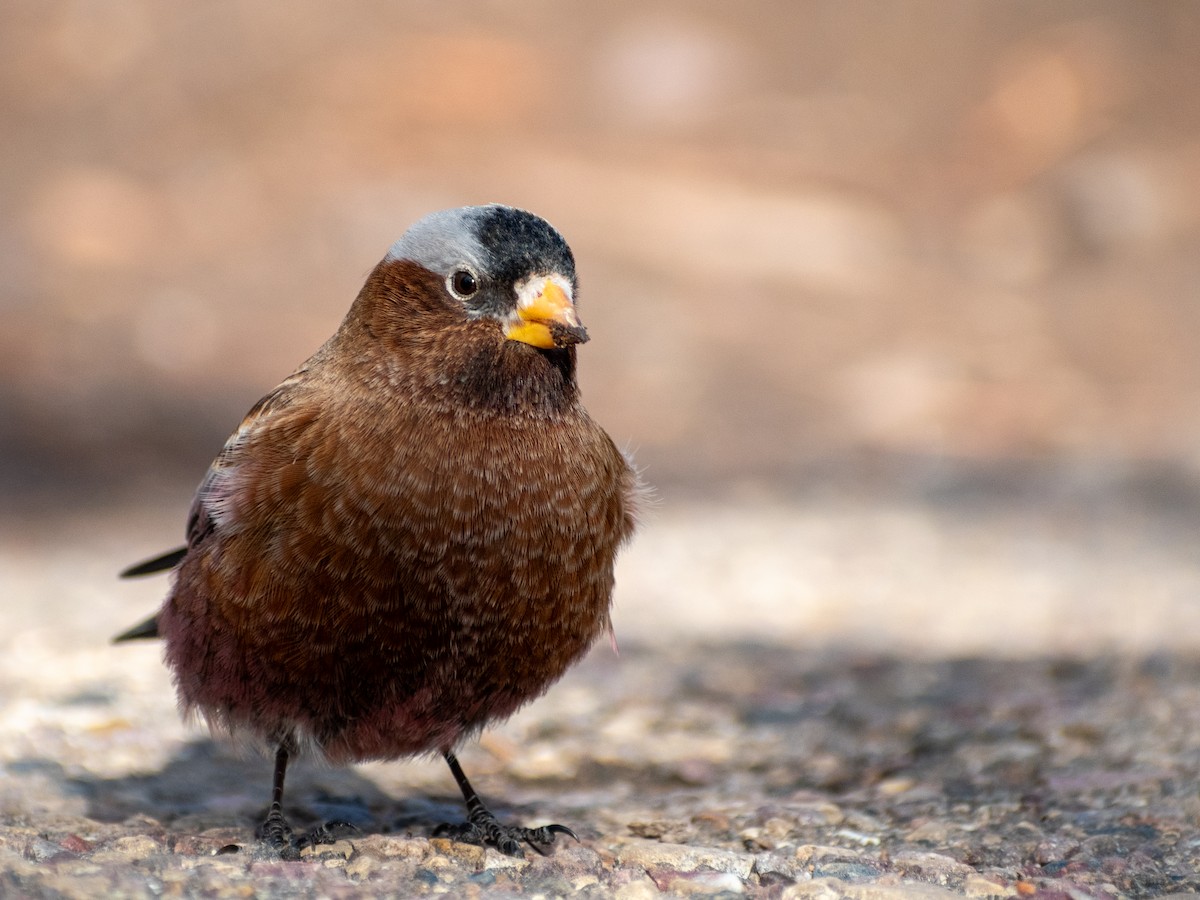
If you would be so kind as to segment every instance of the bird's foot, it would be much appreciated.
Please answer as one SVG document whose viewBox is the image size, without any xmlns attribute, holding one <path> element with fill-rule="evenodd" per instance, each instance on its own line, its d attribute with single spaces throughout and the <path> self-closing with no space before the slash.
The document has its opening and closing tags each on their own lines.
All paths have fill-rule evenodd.
<svg viewBox="0 0 1200 900">
<path fill-rule="evenodd" d="M 434 829 L 434 836 L 444 836 L 460 842 L 493 847 L 508 856 L 524 857 L 522 843 L 528 844 L 541 855 L 547 855 L 558 834 L 565 834 L 578 841 L 578 836 L 568 827 L 558 824 L 552 824 L 532 829 L 519 826 L 510 826 L 500 823 L 492 813 L 484 807 L 471 811 L 469 822 L 458 824 L 445 823 Z"/>
<path fill-rule="evenodd" d="M 330 821 L 297 835 L 285 819 L 280 808 L 273 804 L 266 819 L 259 827 L 257 834 L 261 842 L 273 850 L 284 860 L 298 860 L 304 848 L 334 843 L 346 834 L 356 834 L 360 831 L 352 824 L 338 820 Z"/>
<path fill-rule="evenodd" d="M 258 827 L 257 834 L 259 840 L 277 853 L 282 859 L 289 860 L 298 859 L 300 849 L 297 845 L 298 841 L 293 830 L 284 817 L 278 804 L 273 804 L 264 822 Z"/>
</svg>

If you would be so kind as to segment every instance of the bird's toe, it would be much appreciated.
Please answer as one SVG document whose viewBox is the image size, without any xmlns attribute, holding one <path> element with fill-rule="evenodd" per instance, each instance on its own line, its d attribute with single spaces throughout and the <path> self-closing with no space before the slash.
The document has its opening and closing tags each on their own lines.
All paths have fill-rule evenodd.
<svg viewBox="0 0 1200 900">
<path fill-rule="evenodd" d="M 361 834 L 361 830 L 351 823 L 341 820 L 331 820 L 311 829 L 302 835 L 294 838 L 294 842 L 299 849 L 306 847 L 332 844 L 344 837 Z"/>
<path fill-rule="evenodd" d="M 535 828 L 504 825 L 489 815 L 485 817 L 477 816 L 474 821 L 457 824 L 441 824 L 434 831 L 434 836 L 448 837 L 459 842 L 493 847 L 505 855 L 516 857 L 524 857 L 523 845 L 527 844 L 542 855 L 547 855 L 559 834 L 565 834 L 578 841 L 578 837 L 573 830 L 563 825 L 553 824 Z"/>
</svg>

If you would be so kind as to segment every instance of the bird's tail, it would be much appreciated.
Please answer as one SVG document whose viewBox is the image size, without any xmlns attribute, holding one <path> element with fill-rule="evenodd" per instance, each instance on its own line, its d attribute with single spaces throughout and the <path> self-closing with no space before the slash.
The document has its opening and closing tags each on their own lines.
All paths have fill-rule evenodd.
<svg viewBox="0 0 1200 900">
<path fill-rule="evenodd" d="M 173 568 L 183 559 L 187 552 L 187 547 L 180 547 L 173 550 L 125 569 L 120 574 L 121 578 L 137 577 L 167 570 Z"/>
<path fill-rule="evenodd" d="M 157 616 L 153 616 L 113 638 L 113 643 L 142 639 L 150 639 L 159 637 L 158 622 Z"/>
<path fill-rule="evenodd" d="M 135 577 L 151 574 L 171 569 L 183 559 L 187 551 L 187 547 L 181 547 L 123 570 L 120 574 L 121 578 Z M 113 638 L 114 643 L 143 639 L 152 639 L 160 636 L 157 616 L 153 616 Z"/>
</svg>

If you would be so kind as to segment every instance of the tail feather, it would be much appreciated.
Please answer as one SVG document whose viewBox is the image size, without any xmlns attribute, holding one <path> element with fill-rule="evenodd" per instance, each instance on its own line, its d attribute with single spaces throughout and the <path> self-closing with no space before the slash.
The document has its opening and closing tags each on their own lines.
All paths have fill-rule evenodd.
<svg viewBox="0 0 1200 900">
<path fill-rule="evenodd" d="M 181 547 L 130 567 L 119 573 L 122 578 L 135 577 L 164 571 L 175 567 L 184 557 L 187 551 L 187 547 Z M 159 638 L 158 616 L 152 616 L 113 638 L 113 643 L 117 643 L 134 640 Z"/>
<path fill-rule="evenodd" d="M 113 638 L 113 643 L 142 639 L 150 639 L 159 637 L 158 622 L 157 616 L 153 616 Z"/>
<path fill-rule="evenodd" d="M 119 576 L 123 578 L 136 577 L 163 571 L 173 568 L 183 559 L 187 552 L 187 547 L 181 547 L 156 557 L 142 562 L 123 570 Z"/>
</svg>

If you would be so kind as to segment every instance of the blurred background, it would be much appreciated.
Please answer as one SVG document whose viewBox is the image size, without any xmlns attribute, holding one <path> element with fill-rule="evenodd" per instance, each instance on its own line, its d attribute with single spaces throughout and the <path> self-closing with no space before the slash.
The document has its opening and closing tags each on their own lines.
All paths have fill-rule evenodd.
<svg viewBox="0 0 1200 900">
<path fill-rule="evenodd" d="M 245 410 L 333 332 L 369 270 L 412 220 L 433 209 L 495 200 L 535 210 L 561 228 L 580 260 L 583 317 L 594 339 L 581 351 L 581 378 L 590 412 L 636 454 L 661 498 L 622 569 L 620 611 L 633 634 L 743 634 L 986 652 L 1200 645 L 1200 352 L 1200 8 L 1187 2 L 615 3 L 183 3 L 79 1 L 0 5 L 0 525 L 19 629 L 63 629 L 59 614 L 106 635 L 158 601 L 164 585 L 117 585 L 115 570 L 178 541 L 194 484 Z"/>
</svg>

